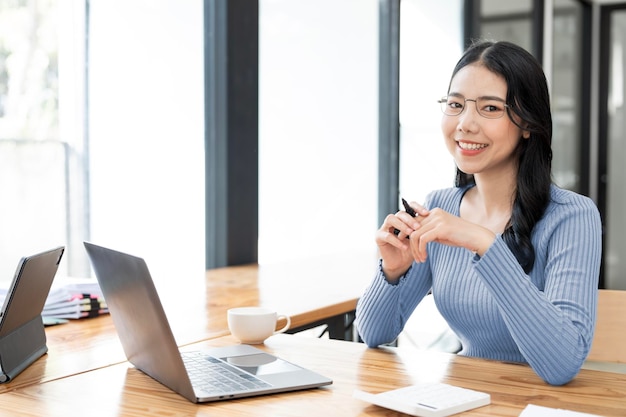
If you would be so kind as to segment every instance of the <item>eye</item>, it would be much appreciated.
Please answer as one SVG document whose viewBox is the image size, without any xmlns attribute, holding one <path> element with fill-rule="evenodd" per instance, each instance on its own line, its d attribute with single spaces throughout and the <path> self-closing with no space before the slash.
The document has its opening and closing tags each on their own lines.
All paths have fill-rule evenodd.
<svg viewBox="0 0 626 417">
<path fill-rule="evenodd" d="M 505 107 L 503 102 L 496 100 L 480 100 L 479 105 L 480 112 L 489 114 L 493 116 L 494 115 L 500 114 L 504 112 Z"/>
<path fill-rule="evenodd" d="M 448 98 L 446 102 L 446 106 L 451 109 L 454 110 L 458 110 L 456 111 L 463 109 L 464 105 L 464 101 L 454 98 Z"/>
</svg>

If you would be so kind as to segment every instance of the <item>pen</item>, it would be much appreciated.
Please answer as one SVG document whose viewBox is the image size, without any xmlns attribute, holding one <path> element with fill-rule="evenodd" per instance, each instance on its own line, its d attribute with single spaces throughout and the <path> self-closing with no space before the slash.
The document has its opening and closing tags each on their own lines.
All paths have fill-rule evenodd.
<svg viewBox="0 0 626 417">
<path fill-rule="evenodd" d="M 417 215 L 415 211 L 408 203 L 403 197 L 401 200 L 406 212 L 412 216 L 412 217 L 416 217 L 416 215 Z M 394 234 L 397 236 L 400 232 L 398 229 L 394 229 Z M 407 239 L 409 238 L 407 235 Z"/>
<path fill-rule="evenodd" d="M 417 213 L 415 211 L 408 203 L 403 197 L 402 199 L 402 203 L 407 213 L 411 215 L 412 217 L 416 217 Z"/>
</svg>

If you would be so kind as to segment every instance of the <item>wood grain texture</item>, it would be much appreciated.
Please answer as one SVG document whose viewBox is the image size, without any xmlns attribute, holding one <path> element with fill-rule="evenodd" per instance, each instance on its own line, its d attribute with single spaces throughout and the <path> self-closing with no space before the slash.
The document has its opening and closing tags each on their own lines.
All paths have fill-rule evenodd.
<svg viewBox="0 0 626 417">
<path fill-rule="evenodd" d="M 420 382 L 439 381 L 491 393 L 492 404 L 463 414 L 469 416 L 517 416 L 528 403 L 608 416 L 623 416 L 626 409 L 626 375 L 584 370 L 569 384 L 559 387 L 550 386 L 541 381 L 528 366 L 458 356 L 450 354 L 399 348 L 368 349 L 364 344 L 310 338 L 294 335 L 278 335 L 272 337 L 261 347 L 290 361 L 312 369 L 333 379 L 333 385 L 316 389 L 204 404 L 193 404 L 127 364 L 123 363 L 62 379 L 21 388 L 1 395 L 2 411 L 8 414 L 42 416 L 58 416 L 77 415 L 77 409 L 90 415 L 157 416 L 392 416 L 402 415 L 352 398 L 352 391 L 357 388 L 375 393 Z M 229 336 L 186 346 L 187 350 L 236 342 Z"/>
<path fill-rule="evenodd" d="M 226 313 L 229 308 L 238 306 L 259 305 L 269 307 L 292 317 L 293 328 L 354 310 L 358 298 L 374 273 L 375 255 L 359 255 L 320 259 L 261 266 L 255 264 L 222 268 L 206 271 L 195 277 L 188 277 L 183 281 L 174 277 L 153 277 L 172 330 L 179 346 L 219 337 L 229 334 Z M 110 315 L 72 321 L 66 324 L 46 328 L 48 353 L 31 365 L 12 381 L 0 385 L 0 394 L 17 388 L 45 382 L 123 362 L 126 358 Z"/>
<path fill-rule="evenodd" d="M 599 289 L 597 318 L 594 338 L 591 349 L 587 359 L 591 361 L 610 362 L 626 364 L 626 291 L 622 290 L 613 290 Z"/>
</svg>

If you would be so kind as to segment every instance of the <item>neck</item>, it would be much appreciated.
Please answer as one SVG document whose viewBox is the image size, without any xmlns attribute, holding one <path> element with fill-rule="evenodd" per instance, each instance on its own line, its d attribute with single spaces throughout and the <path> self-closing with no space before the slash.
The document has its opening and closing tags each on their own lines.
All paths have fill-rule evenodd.
<svg viewBox="0 0 626 417">
<path fill-rule="evenodd" d="M 486 177 L 483 175 L 475 175 L 475 180 L 476 184 L 475 189 L 475 202 L 478 207 L 482 206 L 483 213 L 488 217 L 492 216 L 505 215 L 509 218 L 511 212 L 517 186 L 516 180 L 514 176 L 503 175 L 490 177 Z"/>
</svg>

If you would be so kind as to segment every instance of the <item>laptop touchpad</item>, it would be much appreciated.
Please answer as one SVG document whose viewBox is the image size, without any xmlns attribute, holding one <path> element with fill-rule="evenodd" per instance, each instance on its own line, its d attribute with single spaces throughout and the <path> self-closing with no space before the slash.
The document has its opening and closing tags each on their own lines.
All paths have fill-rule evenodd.
<svg viewBox="0 0 626 417">
<path fill-rule="evenodd" d="M 247 355 L 233 357 L 221 358 L 226 362 L 242 369 L 254 375 L 265 375 L 288 372 L 301 370 L 302 368 L 271 355 L 263 353 Z"/>
</svg>

